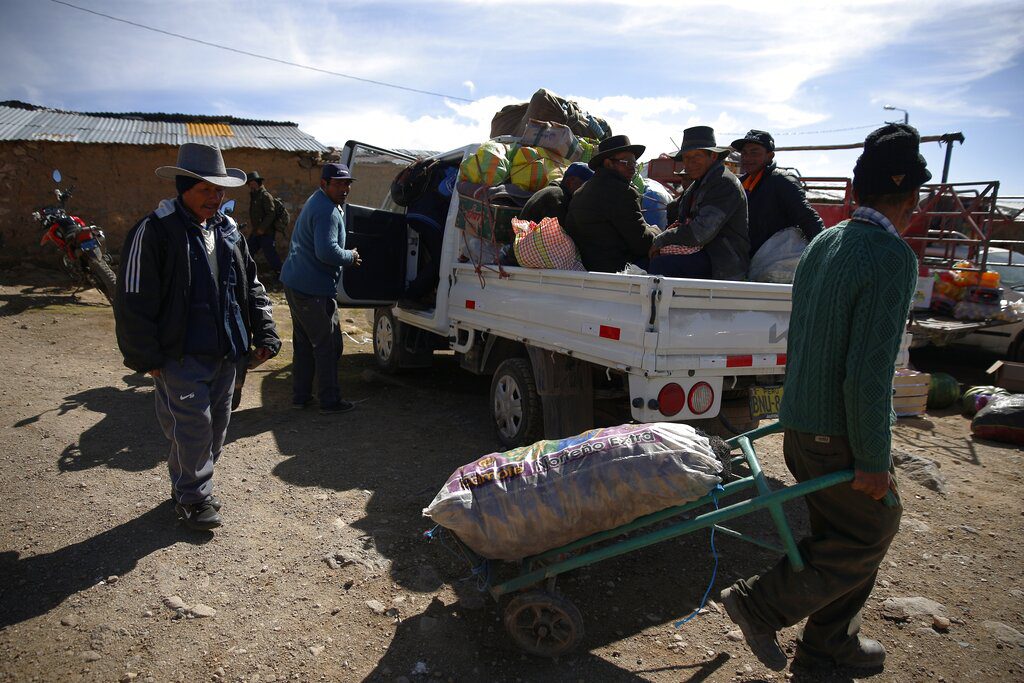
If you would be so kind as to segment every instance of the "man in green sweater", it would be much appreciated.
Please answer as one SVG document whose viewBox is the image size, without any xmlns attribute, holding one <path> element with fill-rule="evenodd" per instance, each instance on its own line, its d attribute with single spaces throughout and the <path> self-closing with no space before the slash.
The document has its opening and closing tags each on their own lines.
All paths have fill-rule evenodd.
<svg viewBox="0 0 1024 683">
<path fill-rule="evenodd" d="M 780 419 L 785 428 L 784 453 L 787 466 L 799 482 L 840 470 L 854 469 L 855 480 L 806 496 L 812 534 L 799 544 L 807 568 L 797 573 L 785 557 L 765 574 L 738 581 L 720 594 L 730 618 L 741 628 L 748 646 L 763 664 L 777 671 L 786 668 L 787 660 L 775 632 L 808 618 L 797 643 L 794 665 L 880 669 L 886 652 L 881 643 L 859 635 L 860 612 L 873 587 L 879 567 L 897 530 L 902 511 L 891 460 L 892 386 L 894 367 L 916 284 L 918 260 L 901 236 L 918 202 L 918 188 L 932 177 L 919 150 L 919 134 L 911 126 L 890 124 L 868 135 L 854 171 L 853 185 L 858 207 L 851 219 L 819 234 L 805 250 L 795 275 L 787 351 L 788 365 Z"/>
</svg>

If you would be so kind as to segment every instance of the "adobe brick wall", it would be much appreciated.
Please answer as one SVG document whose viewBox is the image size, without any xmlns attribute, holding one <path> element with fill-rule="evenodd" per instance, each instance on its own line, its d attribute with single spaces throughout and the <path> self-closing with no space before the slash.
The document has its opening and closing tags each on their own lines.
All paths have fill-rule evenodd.
<svg viewBox="0 0 1024 683">
<path fill-rule="evenodd" d="M 56 186 L 50 176 L 54 168 L 59 169 L 64 177 L 61 187 L 75 186 L 69 206 L 72 213 L 105 229 L 110 252 L 119 253 L 125 236 L 137 220 L 153 209 L 160 200 L 174 195 L 174 183 L 157 177 L 153 171 L 159 166 L 174 165 L 178 148 L 166 145 L 126 145 L 0 141 L 0 264 L 8 265 L 25 260 L 46 264 L 53 261 L 52 247 L 44 249 L 38 245 L 42 231 L 32 218 L 32 211 L 55 202 L 53 191 Z M 286 204 L 294 222 L 306 199 L 318 186 L 321 172 L 318 166 L 307 169 L 299 165 L 301 154 L 276 150 L 234 149 L 223 152 L 226 165 L 249 171 L 256 169 L 266 178 L 266 187 Z M 359 168 L 359 180 L 353 188 L 352 200 L 378 207 L 396 171 L 393 166 L 367 166 Z M 237 218 L 243 222 L 248 220 L 249 194 L 245 187 L 229 190 L 227 196 L 238 201 Z M 288 245 L 281 243 L 282 254 Z"/>
</svg>

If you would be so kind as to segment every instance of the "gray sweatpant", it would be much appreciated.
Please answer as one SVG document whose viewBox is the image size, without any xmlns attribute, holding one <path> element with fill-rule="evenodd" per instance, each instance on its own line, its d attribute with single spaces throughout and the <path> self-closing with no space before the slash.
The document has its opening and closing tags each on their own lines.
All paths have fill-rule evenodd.
<svg viewBox="0 0 1024 683">
<path fill-rule="evenodd" d="M 161 370 L 161 375 L 155 380 L 156 412 L 160 424 L 170 443 L 168 466 L 174 496 L 181 504 L 193 504 L 203 500 L 213 492 L 213 469 L 224 444 L 231 411 L 231 402 L 236 370 L 235 363 L 229 359 L 219 359 L 186 355 L 182 361 L 169 361 Z"/>
</svg>

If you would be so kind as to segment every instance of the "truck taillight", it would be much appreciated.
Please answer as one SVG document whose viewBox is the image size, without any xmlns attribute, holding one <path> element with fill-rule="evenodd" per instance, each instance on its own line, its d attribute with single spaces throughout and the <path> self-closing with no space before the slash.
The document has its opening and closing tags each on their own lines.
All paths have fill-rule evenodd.
<svg viewBox="0 0 1024 683">
<path fill-rule="evenodd" d="M 679 384 L 673 383 L 669 383 L 664 386 L 659 393 L 658 398 L 658 408 L 661 413 L 667 417 L 673 416 L 679 413 L 686 404 L 686 392 Z"/>
<path fill-rule="evenodd" d="M 691 388 L 687 402 L 690 412 L 696 415 L 700 415 L 708 411 L 714 403 L 714 392 L 711 386 L 706 382 L 699 382 Z"/>
</svg>

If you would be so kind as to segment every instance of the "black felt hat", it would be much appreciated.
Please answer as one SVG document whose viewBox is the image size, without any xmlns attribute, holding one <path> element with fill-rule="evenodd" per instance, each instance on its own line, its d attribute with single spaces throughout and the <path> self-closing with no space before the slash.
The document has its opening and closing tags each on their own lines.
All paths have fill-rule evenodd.
<svg viewBox="0 0 1024 683">
<path fill-rule="evenodd" d="M 914 190 L 932 179 L 932 174 L 926 169 L 926 161 L 919 151 L 920 137 L 917 129 L 905 124 L 891 123 L 870 133 L 865 139 L 863 152 L 856 162 L 853 183 L 854 188 L 860 196 L 892 194 Z"/>
<path fill-rule="evenodd" d="M 627 151 L 633 153 L 636 157 L 640 157 L 646 149 L 644 145 L 635 145 L 631 144 L 629 137 L 625 135 L 614 135 L 600 142 L 597 151 L 588 164 L 590 168 L 595 170 L 602 165 L 603 160 L 616 153 Z"/>
<path fill-rule="evenodd" d="M 673 159 L 680 160 L 685 152 L 701 149 L 709 151 L 717 154 L 732 151 L 730 147 L 726 146 L 718 146 L 716 140 L 713 128 L 708 126 L 694 126 L 683 131 L 683 137 L 680 149 L 674 154 Z"/>
</svg>

